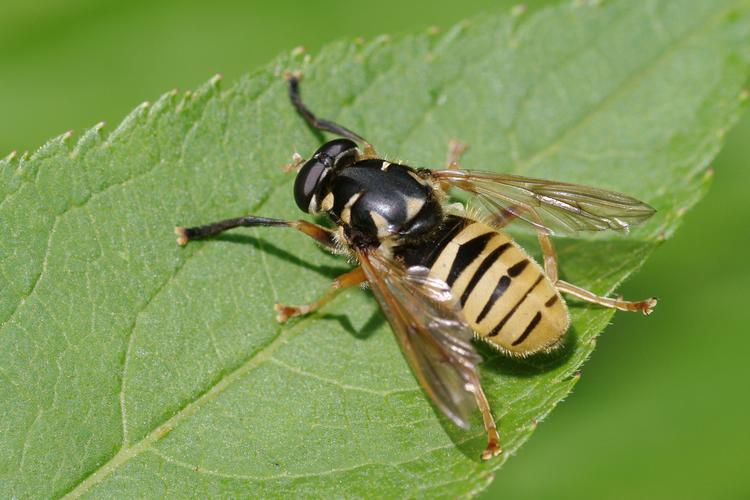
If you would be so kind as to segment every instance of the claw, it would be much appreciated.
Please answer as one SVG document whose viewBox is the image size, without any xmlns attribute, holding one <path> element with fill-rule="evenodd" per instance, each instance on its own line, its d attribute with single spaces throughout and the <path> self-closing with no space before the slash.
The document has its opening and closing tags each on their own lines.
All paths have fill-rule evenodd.
<svg viewBox="0 0 750 500">
<path fill-rule="evenodd" d="M 187 232 L 185 228 L 180 226 L 176 226 L 174 231 L 177 236 L 178 236 L 177 241 L 176 239 L 178 245 L 183 246 L 184 246 L 188 243 L 189 239 L 188 240 Z"/>
<path fill-rule="evenodd" d="M 305 314 L 309 313 L 309 306 L 286 306 L 278 303 L 274 305 L 274 310 L 278 312 L 277 318 L 276 318 L 279 323 L 285 323 L 288 319 Z"/>
<path fill-rule="evenodd" d="M 292 162 L 283 166 L 281 170 L 285 173 L 289 173 L 298 170 L 300 166 L 304 161 L 304 158 L 298 153 L 294 151 L 292 158 Z"/>
<path fill-rule="evenodd" d="M 302 72 L 298 71 L 288 71 L 284 72 L 283 76 L 285 80 L 289 81 L 293 80 L 298 81 L 302 79 Z"/>
<path fill-rule="evenodd" d="M 274 306 L 274 310 L 278 313 L 276 318 L 277 322 L 281 323 L 285 323 L 289 318 L 289 315 L 286 310 L 289 308 L 277 303 Z"/>
<path fill-rule="evenodd" d="M 488 443 L 487 447 L 482 454 L 481 457 L 484 460 L 489 460 L 501 454 L 502 450 L 497 442 L 492 441 Z"/>
<path fill-rule="evenodd" d="M 657 298 L 653 297 L 643 301 L 640 303 L 641 307 L 640 309 L 644 315 L 649 315 L 652 313 L 658 302 Z"/>
</svg>

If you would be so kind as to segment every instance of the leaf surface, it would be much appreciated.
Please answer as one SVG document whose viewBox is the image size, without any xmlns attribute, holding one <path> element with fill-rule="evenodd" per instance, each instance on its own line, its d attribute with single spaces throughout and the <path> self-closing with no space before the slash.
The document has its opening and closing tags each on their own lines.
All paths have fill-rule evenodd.
<svg viewBox="0 0 750 500">
<path fill-rule="evenodd" d="M 291 110 L 281 75 L 288 70 L 304 71 L 303 95 L 314 110 L 363 134 L 385 157 L 418 166 L 441 167 L 451 137 L 470 144 L 464 167 L 503 171 L 595 185 L 628 193 L 652 204 L 660 211 L 650 222 L 625 237 L 609 234 L 557 241 L 563 279 L 606 294 L 640 266 L 657 245 L 673 233 L 685 211 L 698 201 L 708 185 L 707 167 L 740 111 L 748 72 L 750 18 L 747 0 L 607 2 L 604 6 L 559 6 L 529 16 L 500 13 L 460 25 L 446 32 L 331 45 L 314 57 L 287 55 L 224 90 L 216 78 L 191 95 L 166 94 L 154 103 L 140 106 L 108 135 L 97 125 L 75 141 L 68 135 L 54 139 L 30 156 L 10 156 L 0 163 L 0 274 L 0 403 L 4 409 L 0 430 L 0 494 L 4 496 L 350 496 L 457 496 L 479 491 L 575 384 L 578 370 L 613 313 L 571 301 L 573 326 L 561 351 L 520 360 L 507 360 L 483 347 L 482 381 L 500 424 L 506 455 L 485 464 L 478 459 L 485 440 L 478 414 L 470 431 L 459 430 L 435 411 L 417 385 L 369 291 L 349 290 L 318 314 L 279 327 L 271 304 L 312 301 L 347 264 L 294 233 L 281 230 L 240 231 L 178 249 L 171 234 L 174 224 L 192 225 L 249 213 L 284 218 L 299 218 L 291 193 L 293 177 L 280 171 L 295 149 L 307 155 L 321 142 Z"/>
</svg>

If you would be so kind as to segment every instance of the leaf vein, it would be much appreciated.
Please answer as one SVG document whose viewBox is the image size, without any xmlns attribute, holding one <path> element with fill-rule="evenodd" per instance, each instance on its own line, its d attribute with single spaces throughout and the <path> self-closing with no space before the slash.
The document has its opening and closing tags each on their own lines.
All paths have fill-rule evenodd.
<svg viewBox="0 0 750 500">
<path fill-rule="evenodd" d="M 563 132 L 549 144 L 540 150 L 531 153 L 527 159 L 522 159 L 519 164 L 519 171 L 523 172 L 536 165 L 560 149 L 568 140 L 576 135 L 608 108 L 617 101 L 617 98 L 631 91 L 664 61 L 673 56 L 677 51 L 681 47 L 695 36 L 710 28 L 732 11 L 733 6 L 708 19 L 702 19 L 683 33 L 655 57 L 631 75 L 613 91 L 607 95 L 569 127 L 565 127 Z"/>
<path fill-rule="evenodd" d="M 277 358 L 271 357 L 268 361 L 286 370 L 291 373 L 316 380 L 339 387 L 346 390 L 366 393 L 386 398 L 395 394 L 414 393 L 421 391 L 418 387 L 390 390 L 379 390 L 348 384 L 316 374 L 286 363 Z"/>
</svg>

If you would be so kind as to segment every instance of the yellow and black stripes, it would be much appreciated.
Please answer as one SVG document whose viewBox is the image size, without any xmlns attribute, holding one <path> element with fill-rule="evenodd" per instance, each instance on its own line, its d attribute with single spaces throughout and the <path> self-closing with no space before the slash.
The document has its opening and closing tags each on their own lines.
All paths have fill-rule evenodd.
<svg viewBox="0 0 750 500">
<path fill-rule="evenodd" d="M 452 262 L 446 281 L 447 284 L 452 287 L 458 278 L 464 271 L 467 267 L 477 260 L 484 251 L 491 239 L 495 236 L 492 232 L 488 232 L 475 237 L 469 241 L 460 246 Z"/>
<path fill-rule="evenodd" d="M 504 274 L 499 279 L 492 293 L 486 302 L 478 316 L 476 318 L 475 323 L 481 323 L 486 316 L 495 304 L 502 296 L 510 285 L 510 277 Z"/>
<path fill-rule="evenodd" d="M 567 329 L 569 320 L 566 306 L 540 267 L 506 234 L 482 223 L 457 216 L 448 216 L 443 226 L 429 242 L 398 249 L 397 253 L 408 266 L 418 265 L 430 268 L 430 275 L 448 284 L 462 309 L 465 317 L 478 336 L 506 351 L 520 355 L 526 355 L 555 344 Z"/>
<path fill-rule="evenodd" d="M 488 337 L 492 337 L 496 336 L 509 320 L 524 303 L 529 296 L 541 282 L 543 278 L 543 274 L 539 274 L 533 283 L 523 295 L 503 317 L 500 321 L 487 335 Z M 512 345 L 516 345 L 522 341 L 520 337 L 513 342 Z M 508 275 L 511 275 L 509 269 Z"/>
<path fill-rule="evenodd" d="M 476 286 L 485 274 L 495 263 L 505 250 L 506 250 L 511 246 L 511 242 L 505 242 L 496 248 L 486 257 L 484 259 L 475 272 L 461 296 L 460 301 L 462 308 Z M 501 291 L 499 289 L 497 296 L 491 301 L 494 302 L 499 297 L 507 286 L 507 282 Z M 496 289 L 500 286 L 500 281 Z"/>
</svg>

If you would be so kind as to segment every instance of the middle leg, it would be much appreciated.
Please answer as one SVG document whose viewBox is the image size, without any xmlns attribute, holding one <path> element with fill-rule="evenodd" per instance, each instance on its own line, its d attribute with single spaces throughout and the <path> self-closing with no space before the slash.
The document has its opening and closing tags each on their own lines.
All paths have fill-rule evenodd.
<svg viewBox="0 0 750 500">
<path fill-rule="evenodd" d="M 278 312 L 277 321 L 282 323 L 293 317 L 308 314 L 317 310 L 326 304 L 342 290 L 361 283 L 365 281 L 366 277 L 361 267 L 358 267 L 336 278 L 331 285 L 328 291 L 321 297 L 312 303 L 298 306 L 287 306 L 280 304 L 275 304 L 274 308 Z"/>
</svg>

